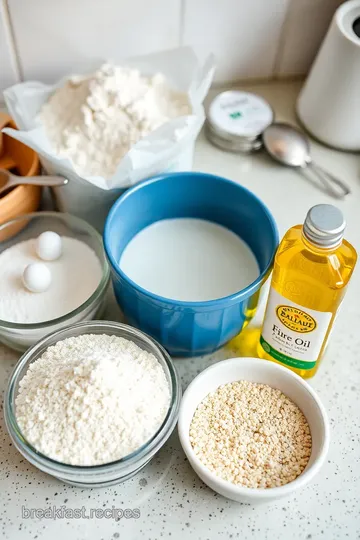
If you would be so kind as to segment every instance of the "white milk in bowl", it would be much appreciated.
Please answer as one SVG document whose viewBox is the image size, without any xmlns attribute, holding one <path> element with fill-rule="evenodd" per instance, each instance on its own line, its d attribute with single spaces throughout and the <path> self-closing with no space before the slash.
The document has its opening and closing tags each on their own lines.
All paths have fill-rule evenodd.
<svg viewBox="0 0 360 540">
<path fill-rule="evenodd" d="M 189 218 L 178 218 L 159 221 L 145 228 L 132 238 L 124 250 L 119 262 L 121 270 L 135 283 L 151 293 L 177 301 L 196 302 L 209 301 L 225 297 L 238 292 L 248 286 L 260 276 L 259 267 L 254 255 L 246 243 L 230 230 L 222 226 L 205 220 Z"/>
</svg>

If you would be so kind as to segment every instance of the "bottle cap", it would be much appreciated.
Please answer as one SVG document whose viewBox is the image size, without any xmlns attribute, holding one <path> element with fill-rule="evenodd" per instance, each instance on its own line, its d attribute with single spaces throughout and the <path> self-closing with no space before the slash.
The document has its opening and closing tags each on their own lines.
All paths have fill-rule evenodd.
<svg viewBox="0 0 360 540">
<path fill-rule="evenodd" d="M 327 204 L 320 204 L 311 208 L 307 214 L 303 228 L 303 234 L 308 241 L 317 246 L 324 248 L 334 248 L 340 245 L 343 238 L 346 222 L 342 212 L 335 206 Z"/>
</svg>

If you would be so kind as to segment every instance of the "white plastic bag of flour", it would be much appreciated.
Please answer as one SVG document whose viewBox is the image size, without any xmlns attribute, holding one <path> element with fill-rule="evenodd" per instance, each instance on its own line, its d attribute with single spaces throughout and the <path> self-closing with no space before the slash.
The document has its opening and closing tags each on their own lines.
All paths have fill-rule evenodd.
<svg viewBox="0 0 360 540">
<path fill-rule="evenodd" d="M 188 47 L 176 49 L 125 60 L 120 64 L 138 68 L 143 75 L 151 75 L 162 71 L 173 87 L 188 94 L 192 109 L 192 115 L 173 119 L 136 143 L 120 162 L 114 175 L 108 179 L 98 176 L 78 176 L 69 158 L 59 158 L 52 148 L 44 129 L 37 119 L 40 109 L 57 87 L 62 86 L 66 78 L 51 86 L 36 82 L 26 82 L 15 85 L 5 91 L 4 96 L 9 113 L 17 124 L 19 131 L 5 127 L 4 132 L 29 146 L 38 153 L 43 167 L 48 174 L 59 174 L 69 179 L 68 185 L 54 189 L 58 209 L 83 217 L 101 231 L 110 206 L 124 189 L 156 173 L 171 171 L 191 170 L 195 140 L 203 124 L 205 117 L 204 109 L 202 104 L 212 81 L 215 67 L 213 55 L 209 56 L 205 63 L 201 66 L 192 49 Z"/>
</svg>

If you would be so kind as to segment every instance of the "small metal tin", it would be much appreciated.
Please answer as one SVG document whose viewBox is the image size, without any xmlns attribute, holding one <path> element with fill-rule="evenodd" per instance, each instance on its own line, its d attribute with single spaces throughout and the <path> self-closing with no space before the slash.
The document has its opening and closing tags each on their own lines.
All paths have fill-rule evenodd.
<svg viewBox="0 0 360 540">
<path fill-rule="evenodd" d="M 211 103 L 207 113 L 206 129 L 206 133 L 210 141 L 217 146 L 228 151 L 247 153 L 259 150 L 262 146 L 262 133 L 274 120 L 274 112 L 268 103 L 261 97 L 248 92 L 236 91 L 227 91 L 219 94 Z"/>
</svg>

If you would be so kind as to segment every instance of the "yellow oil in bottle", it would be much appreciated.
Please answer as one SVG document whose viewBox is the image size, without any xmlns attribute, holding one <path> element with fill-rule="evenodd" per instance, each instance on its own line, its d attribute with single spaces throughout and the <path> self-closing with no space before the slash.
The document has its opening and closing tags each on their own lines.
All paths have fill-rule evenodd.
<svg viewBox="0 0 360 540">
<path fill-rule="evenodd" d="M 240 333 L 227 343 L 226 348 L 227 350 L 231 351 L 234 356 L 239 357 L 258 357 L 258 346 L 261 330 L 258 326 L 247 326 L 247 327 L 240 332 Z"/>
<path fill-rule="evenodd" d="M 258 346 L 258 356 L 285 365 L 304 378 L 311 378 L 316 372 L 327 345 L 336 316 L 355 266 L 357 258 L 356 249 L 343 238 L 345 223 L 341 211 L 331 205 L 318 205 L 310 209 L 303 226 L 299 225 L 292 227 L 285 235 L 276 254 L 270 291 L 264 321 Z"/>
</svg>

